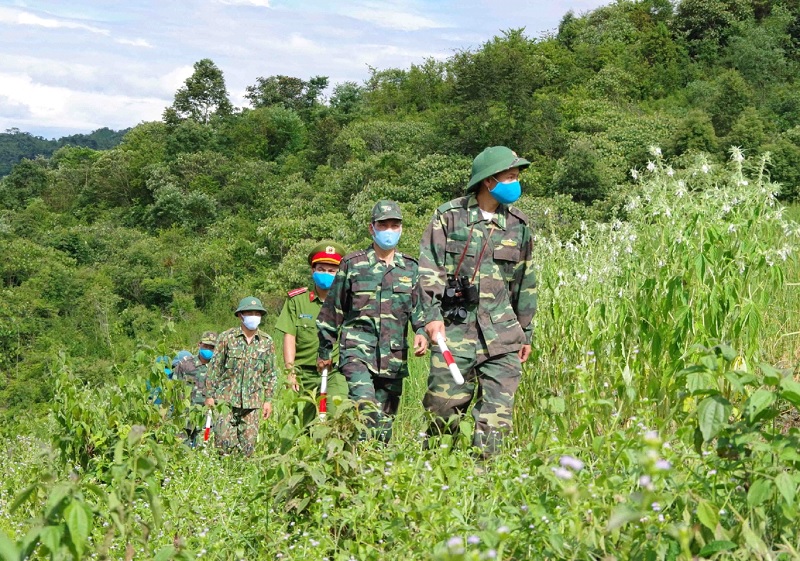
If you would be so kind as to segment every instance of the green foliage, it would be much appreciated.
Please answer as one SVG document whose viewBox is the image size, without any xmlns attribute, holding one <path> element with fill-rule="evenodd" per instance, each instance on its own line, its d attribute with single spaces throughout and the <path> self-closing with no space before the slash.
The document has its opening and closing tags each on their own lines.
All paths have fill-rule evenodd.
<svg viewBox="0 0 800 561">
<path fill-rule="evenodd" d="M 259 78 L 258 107 L 235 112 L 202 96 L 215 92 L 227 99 L 221 72 L 195 76 L 175 95 L 188 111 L 167 110 L 168 122 L 140 123 L 116 146 L 63 146 L 50 157 L 24 160 L 0 183 L 0 417 L 0 507 L 0 558 L 123 558 L 536 559 L 795 558 L 797 554 L 797 332 L 797 225 L 776 199 L 796 200 L 800 183 L 800 101 L 796 89 L 797 9 L 793 2 L 685 1 L 621 1 L 580 16 L 565 15 L 557 34 L 530 40 L 522 30 L 510 30 L 472 50 L 402 69 L 374 69 L 366 84 L 336 84 L 326 106 L 318 79 Z M 400 249 L 416 256 L 419 238 L 436 206 L 464 192 L 474 154 L 490 144 L 507 144 L 534 163 L 522 176 L 524 194 L 517 204 L 533 225 L 539 304 L 531 362 L 523 370 L 512 437 L 498 457 L 478 463 L 460 435 L 421 450 L 428 359 L 412 359 L 394 439 L 386 446 L 358 441 L 363 415 L 347 401 L 325 422 L 300 429 L 294 411 L 318 397 L 279 389 L 253 459 L 219 458 L 210 447 L 189 451 L 182 443 L 185 423 L 202 423 L 203 411 L 188 404 L 186 387 L 165 377 L 152 359 L 195 346 L 201 331 L 233 326 L 232 307 L 243 295 L 257 293 L 268 305 L 267 332 L 289 288 L 308 284 L 307 252 L 317 240 L 333 238 L 352 251 L 368 245 L 368 212 L 378 197 L 399 200 L 405 217 Z"/>
<path fill-rule="evenodd" d="M 170 124 L 176 124 L 183 120 L 191 120 L 197 123 L 204 124 L 210 123 L 213 116 L 223 117 L 232 113 L 233 109 L 228 96 L 222 71 L 209 59 L 203 59 L 193 64 L 194 71 L 192 75 L 186 79 L 183 86 L 177 90 L 172 106 L 166 109 L 164 113 L 164 121 Z"/>
<path fill-rule="evenodd" d="M 278 104 L 262 106 L 253 110 L 245 110 L 234 119 L 227 121 L 222 133 L 229 144 L 231 152 L 246 158 L 268 160 L 277 160 L 297 152 L 302 149 L 306 141 L 306 129 L 301 118 L 293 109 Z"/>
<path fill-rule="evenodd" d="M 320 105 L 322 93 L 328 86 L 328 78 L 323 76 L 316 76 L 307 81 L 297 78 L 281 75 L 267 77 L 258 77 L 255 85 L 247 87 L 245 96 L 255 109 L 275 106 L 285 108 L 305 117 L 310 117 L 311 110 Z"/>
<path fill-rule="evenodd" d="M 2 179 L 0 186 L 0 204 L 6 208 L 22 208 L 33 198 L 39 196 L 48 186 L 49 178 L 46 167 L 46 163 L 44 159 L 29 160 L 25 159 L 15 166 L 9 175 Z"/>
<path fill-rule="evenodd" d="M 753 15 L 751 2 L 747 0 L 683 0 L 678 4 L 673 25 L 677 32 L 684 37 L 691 56 L 707 63 L 712 62 L 717 55 L 721 47 L 726 45 L 729 37 L 733 34 L 736 23 L 747 19 Z"/>
<path fill-rule="evenodd" d="M 717 149 L 718 142 L 710 116 L 701 110 L 690 110 L 680 122 L 667 146 L 667 152 L 672 155 L 695 152 L 715 153 Z"/>
<path fill-rule="evenodd" d="M 94 150 L 105 150 L 113 148 L 118 145 L 129 129 L 116 131 L 103 127 L 89 134 L 78 134 L 62 137 L 56 140 L 47 140 L 41 137 L 37 137 L 16 128 L 9 129 L 0 134 L 0 178 L 9 174 L 14 166 L 25 159 L 34 160 L 39 156 L 50 157 L 60 148 L 69 146 L 78 147 L 84 147 Z"/>
<path fill-rule="evenodd" d="M 556 194 L 570 195 L 574 200 L 589 204 L 596 200 L 604 198 L 610 187 L 609 174 L 601 160 L 599 153 L 587 141 L 578 141 L 572 145 L 557 167 L 553 183 L 553 189 Z"/>
</svg>

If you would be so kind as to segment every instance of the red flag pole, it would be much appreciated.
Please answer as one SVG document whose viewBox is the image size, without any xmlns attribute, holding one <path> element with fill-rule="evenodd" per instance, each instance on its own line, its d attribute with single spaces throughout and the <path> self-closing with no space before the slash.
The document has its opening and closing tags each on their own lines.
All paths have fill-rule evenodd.
<svg viewBox="0 0 800 561">
<path fill-rule="evenodd" d="M 445 342 L 444 336 L 440 332 L 437 335 L 437 344 L 444 357 L 446 363 L 456 384 L 460 385 L 464 384 L 464 379 L 454 359 Z"/>
<path fill-rule="evenodd" d="M 324 421 L 326 417 L 327 413 L 327 387 L 328 369 L 324 368 L 322 372 L 321 378 L 320 395 L 320 399 L 319 414 L 320 420 Z"/>
</svg>

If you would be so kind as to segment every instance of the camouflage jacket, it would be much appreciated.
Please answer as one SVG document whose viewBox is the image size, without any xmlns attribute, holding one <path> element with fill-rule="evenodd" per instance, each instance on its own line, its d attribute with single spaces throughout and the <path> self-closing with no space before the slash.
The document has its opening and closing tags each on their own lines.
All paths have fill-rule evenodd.
<svg viewBox="0 0 800 561">
<path fill-rule="evenodd" d="M 219 335 L 212 359 L 208 365 L 206 388 L 207 396 L 240 408 L 257 408 L 272 397 L 277 377 L 275 350 L 272 338 L 260 331 L 255 334 L 253 339 L 248 345 L 241 327 L 237 326 Z"/>
<path fill-rule="evenodd" d="M 454 275 L 463 254 L 463 262 L 457 276 L 466 276 L 471 279 L 479 261 L 479 269 L 473 280 L 479 291 L 479 303 L 467 308 L 467 319 L 460 323 L 446 321 L 446 334 L 451 352 L 458 356 L 474 356 L 481 334 L 491 356 L 518 351 L 522 345 L 532 343 L 532 321 L 537 305 L 536 279 L 532 262 L 532 238 L 526 215 L 514 207 L 500 205 L 490 224 L 484 219 L 475 196 L 470 195 L 449 201 L 437 209 L 421 240 L 420 261 L 420 288 L 425 323 L 442 319 L 442 298 L 448 275 Z"/>
<path fill-rule="evenodd" d="M 317 319 L 320 358 L 329 359 L 335 343 L 339 341 L 339 366 L 355 361 L 365 364 L 373 375 L 390 378 L 407 376 L 408 324 L 410 320 L 415 331 L 424 329 L 418 299 L 418 264 L 416 259 L 395 251 L 393 263 L 387 264 L 378 258 L 372 246 L 364 250 L 355 252 L 345 256 Z"/>
<path fill-rule="evenodd" d="M 196 404 L 203 405 L 205 401 L 205 387 L 208 367 L 208 363 L 203 364 L 197 355 L 180 362 L 173 370 L 173 378 L 185 381 L 191 386 L 191 403 Z"/>
</svg>

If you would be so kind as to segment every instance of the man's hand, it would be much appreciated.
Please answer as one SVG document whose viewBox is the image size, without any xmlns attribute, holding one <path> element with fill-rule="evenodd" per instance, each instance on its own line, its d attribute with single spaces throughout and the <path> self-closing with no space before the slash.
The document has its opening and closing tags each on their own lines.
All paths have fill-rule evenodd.
<svg viewBox="0 0 800 561">
<path fill-rule="evenodd" d="M 299 392 L 299 384 L 297 380 L 296 373 L 293 367 L 286 369 L 288 370 L 287 375 L 287 384 L 293 392 Z"/>
<path fill-rule="evenodd" d="M 267 419 L 271 416 L 272 412 L 272 403 L 268 401 L 262 404 L 262 418 Z"/>
<path fill-rule="evenodd" d="M 414 352 L 415 356 L 422 356 L 426 353 L 428 346 L 428 341 L 426 336 L 421 334 L 417 334 L 414 338 Z"/>
<path fill-rule="evenodd" d="M 320 373 L 325 369 L 332 370 L 332 360 L 330 359 L 324 359 L 318 358 L 317 361 L 317 369 Z"/>
<path fill-rule="evenodd" d="M 425 325 L 425 331 L 428 337 L 428 340 L 433 342 L 437 341 L 438 335 L 440 333 L 444 336 L 446 341 L 444 321 L 432 321 Z"/>
<path fill-rule="evenodd" d="M 523 345 L 518 352 L 519 360 L 520 358 L 521 363 L 525 363 L 528 359 L 531 353 L 532 347 L 531 345 Z"/>
<path fill-rule="evenodd" d="M 215 403 L 215 402 L 214 398 L 210 397 L 207 397 L 205 401 L 205 406 L 210 407 L 214 407 Z"/>
</svg>

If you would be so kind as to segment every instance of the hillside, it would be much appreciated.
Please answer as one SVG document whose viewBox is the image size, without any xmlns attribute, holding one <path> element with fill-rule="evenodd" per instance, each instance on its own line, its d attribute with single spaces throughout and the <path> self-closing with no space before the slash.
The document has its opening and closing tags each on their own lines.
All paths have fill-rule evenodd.
<svg viewBox="0 0 800 561">
<path fill-rule="evenodd" d="M 582 16 L 567 13 L 552 36 L 532 38 L 522 29 L 505 30 L 474 49 L 402 69 L 374 69 L 366 82 L 333 84 L 327 99 L 328 77 L 255 76 L 244 108 L 232 107 L 221 70 L 211 59 L 200 60 L 159 121 L 136 125 L 115 145 L 113 130 L 95 130 L 95 147 L 64 141 L 45 157 L 23 158 L 0 183 L 0 391 L 2 490 L 0 516 L 0 557 L 19 559 L 29 552 L 53 558 L 262 559 L 792 559 L 800 556 L 797 504 L 800 386 L 797 381 L 798 225 L 785 209 L 800 197 L 800 4 L 794 0 L 621 0 Z M 319 240 L 331 238 L 353 251 L 369 244 L 369 210 L 378 198 L 399 200 L 404 216 L 400 250 L 417 256 L 422 232 L 438 205 L 464 192 L 473 156 L 489 145 L 508 145 L 534 164 L 522 174 L 523 195 L 517 204 L 534 225 L 539 297 L 532 356 L 523 369 L 511 441 L 498 457 L 483 463 L 465 444 L 471 425 L 431 450 L 420 447 L 428 359 L 412 359 L 395 436 L 387 447 L 357 440 L 364 419 L 352 408 L 305 431 L 293 414 L 303 400 L 280 385 L 275 412 L 251 462 L 185 448 L 181 436 L 187 420 L 203 423 L 204 411 L 190 407 L 182 385 L 167 379 L 155 358 L 194 348 L 202 331 L 232 328 L 238 299 L 254 293 L 270 311 L 262 328 L 269 333 L 288 290 L 309 284 L 307 253 Z M 16 131 L 1 137 L 33 155 L 47 142 Z M 145 387 L 163 387 L 163 404 L 157 408 Z"/>
<path fill-rule="evenodd" d="M 10 129 L 0 135 L 0 177 L 8 175 L 12 168 L 23 159 L 34 159 L 39 156 L 48 158 L 60 147 L 69 145 L 73 146 L 90 148 L 94 150 L 106 150 L 117 146 L 129 129 L 116 131 L 106 128 L 101 128 L 89 134 L 77 134 L 50 140 L 45 139 L 17 129 Z"/>
</svg>

